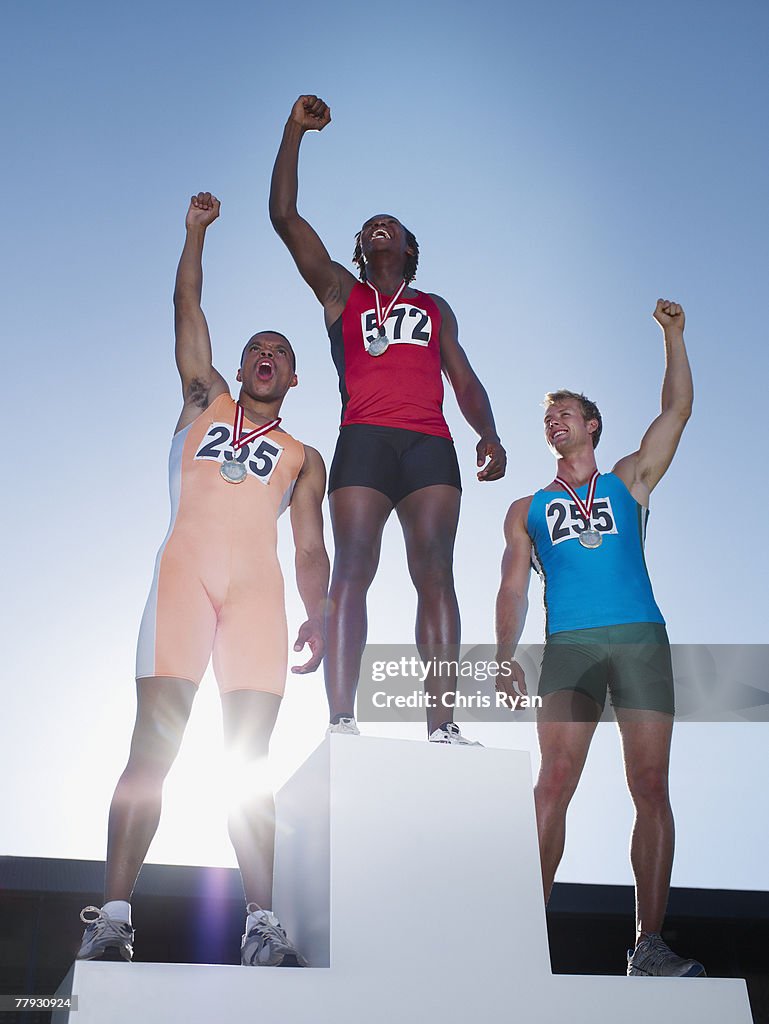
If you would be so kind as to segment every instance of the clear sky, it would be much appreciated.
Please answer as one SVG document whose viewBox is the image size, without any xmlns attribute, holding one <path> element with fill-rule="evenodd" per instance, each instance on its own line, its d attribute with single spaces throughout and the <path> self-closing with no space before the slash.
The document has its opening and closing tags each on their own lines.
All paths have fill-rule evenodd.
<svg viewBox="0 0 769 1024">
<path fill-rule="evenodd" d="M 244 339 L 262 326 L 283 329 L 297 347 L 300 384 L 284 405 L 285 428 L 331 457 L 339 415 L 337 386 L 319 307 L 269 225 L 268 178 L 285 118 L 299 93 L 316 92 L 332 105 L 333 123 L 303 143 L 299 205 L 338 261 L 350 260 L 354 232 L 373 212 L 392 211 L 416 233 L 422 250 L 418 287 L 445 295 L 458 316 L 462 341 L 490 394 L 510 464 L 504 482 L 480 485 L 474 479 L 474 438 L 449 394 L 445 403 L 466 483 L 455 567 L 466 641 L 491 643 L 504 511 L 512 500 L 550 481 L 553 461 L 541 438 L 542 394 L 559 385 L 586 391 L 605 415 L 599 468 L 634 449 L 658 407 L 663 343 L 650 314 L 659 295 L 683 303 L 696 390 L 695 412 L 672 468 L 654 495 L 646 550 L 655 590 L 675 643 L 759 643 L 766 639 L 766 548 L 761 533 L 769 495 L 762 469 L 767 358 L 767 6 L 763 3 L 503 3 L 256 5 L 225 0 L 214 8 L 194 1 L 183 4 L 10 3 L 4 10 L 2 309 L 6 422 L 4 675 L 0 754 L 7 783 L 0 799 L 0 854 L 102 858 L 108 802 L 126 755 L 133 715 L 133 647 L 155 555 L 168 523 L 167 452 L 181 397 L 172 355 L 171 295 L 189 194 L 211 189 L 223 203 L 206 243 L 204 299 L 218 368 L 232 380 Z M 675 738 L 671 784 L 679 826 L 675 884 L 769 888 L 765 754 L 769 724 L 680 725 Z M 214 680 L 207 676 L 167 792 L 165 815 L 150 860 L 232 864 L 218 789 L 220 724 Z M 626 882 L 630 815 L 613 728 L 602 726 L 571 814 L 563 881 Z M 413 637 L 414 602 L 396 522 L 391 523 L 370 602 L 370 640 L 402 644 Z M 291 681 L 273 746 L 276 780 L 283 780 L 324 735 L 325 705 L 321 675 Z M 532 725 L 472 727 L 487 744 L 536 749 Z M 302 622 L 286 535 L 282 538 L 290 628 Z M 543 635 L 539 583 L 535 579 L 525 641 Z M 392 726 L 383 733 L 422 736 L 422 727 Z"/>
</svg>

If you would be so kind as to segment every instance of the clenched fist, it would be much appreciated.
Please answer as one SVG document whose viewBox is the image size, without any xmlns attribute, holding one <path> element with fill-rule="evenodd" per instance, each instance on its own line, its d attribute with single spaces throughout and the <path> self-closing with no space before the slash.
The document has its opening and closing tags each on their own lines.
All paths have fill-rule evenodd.
<svg viewBox="0 0 769 1024">
<path fill-rule="evenodd" d="M 305 131 L 312 130 L 321 131 L 331 120 L 331 114 L 330 107 L 319 97 L 312 95 L 305 95 L 299 97 L 292 109 L 290 120 L 295 122 Z"/>
<path fill-rule="evenodd" d="M 685 315 L 682 306 L 669 300 L 660 298 L 657 302 L 653 315 L 657 322 L 662 326 L 663 330 L 673 327 L 681 331 L 684 329 Z"/>
<path fill-rule="evenodd" d="M 185 223 L 187 227 L 197 226 L 206 228 L 219 216 L 220 208 L 220 201 L 209 192 L 200 192 L 196 196 L 192 196 Z"/>
</svg>

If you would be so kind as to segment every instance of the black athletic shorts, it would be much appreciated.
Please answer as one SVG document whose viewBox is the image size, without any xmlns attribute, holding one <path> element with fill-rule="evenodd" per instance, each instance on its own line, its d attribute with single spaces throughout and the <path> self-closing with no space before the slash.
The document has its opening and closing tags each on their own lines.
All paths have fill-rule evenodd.
<svg viewBox="0 0 769 1024">
<path fill-rule="evenodd" d="M 354 424 L 341 427 L 329 475 L 329 494 L 342 487 L 353 486 L 370 487 L 386 495 L 394 505 L 413 492 L 425 487 L 440 484 L 453 486 L 461 491 L 460 473 L 454 445 L 451 439 L 399 428 L 365 424 Z"/>
</svg>

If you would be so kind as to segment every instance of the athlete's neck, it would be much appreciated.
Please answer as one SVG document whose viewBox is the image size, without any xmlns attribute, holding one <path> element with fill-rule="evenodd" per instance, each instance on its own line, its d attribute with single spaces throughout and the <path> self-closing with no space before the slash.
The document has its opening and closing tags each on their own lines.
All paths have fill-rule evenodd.
<svg viewBox="0 0 769 1024">
<path fill-rule="evenodd" d="M 556 476 L 564 480 L 576 489 L 588 483 L 597 468 L 593 449 L 589 451 L 577 452 L 558 459 L 556 469 Z"/>
<path fill-rule="evenodd" d="M 366 273 L 367 279 L 383 296 L 392 296 L 399 288 L 404 278 L 404 269 L 402 257 L 394 257 L 387 253 L 377 254 L 376 259 L 370 259 L 366 266 Z"/>
<path fill-rule="evenodd" d="M 269 422 L 279 417 L 283 398 L 263 401 L 254 398 L 248 394 L 241 388 L 237 401 L 243 409 L 245 417 L 251 422 L 257 425 Z"/>
</svg>

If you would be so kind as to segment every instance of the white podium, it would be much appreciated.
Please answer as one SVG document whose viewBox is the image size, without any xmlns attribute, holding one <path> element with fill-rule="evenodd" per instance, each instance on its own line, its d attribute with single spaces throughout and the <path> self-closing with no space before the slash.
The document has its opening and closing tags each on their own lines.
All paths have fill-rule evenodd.
<svg viewBox="0 0 769 1024">
<path fill-rule="evenodd" d="M 421 742 L 332 735 L 325 740 L 277 795 L 275 910 L 311 965 L 309 970 L 223 966 L 77 962 L 57 994 L 78 994 L 77 1014 L 54 1013 L 53 1024 L 162 1024 L 181 1019 L 187 1024 L 227 1024 L 255 1019 L 276 1024 L 387 1022 L 465 1024 L 472 1018 L 488 1024 L 615 1024 L 677 1024 L 688 1019 L 704 1024 L 751 1024 L 746 986 L 742 980 L 556 976 L 551 974 L 538 860 L 529 756 L 527 752 L 434 745 Z"/>
</svg>

